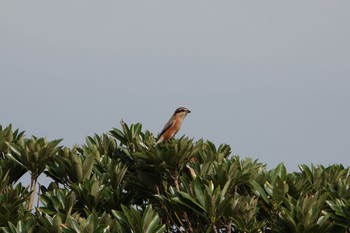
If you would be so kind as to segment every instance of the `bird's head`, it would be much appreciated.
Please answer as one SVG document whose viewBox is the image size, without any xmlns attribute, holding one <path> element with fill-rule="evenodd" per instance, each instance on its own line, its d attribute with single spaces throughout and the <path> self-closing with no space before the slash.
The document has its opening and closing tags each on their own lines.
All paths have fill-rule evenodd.
<svg viewBox="0 0 350 233">
<path fill-rule="evenodd" d="M 184 107 L 180 107 L 176 109 L 173 115 L 176 116 L 178 116 L 182 118 L 186 117 L 187 114 L 191 112 L 190 110 Z"/>
</svg>

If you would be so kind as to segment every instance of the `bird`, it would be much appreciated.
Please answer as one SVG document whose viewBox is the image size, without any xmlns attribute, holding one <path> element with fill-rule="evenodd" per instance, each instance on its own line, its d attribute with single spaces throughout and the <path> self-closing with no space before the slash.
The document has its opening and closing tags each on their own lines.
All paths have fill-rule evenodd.
<svg viewBox="0 0 350 233">
<path fill-rule="evenodd" d="M 159 135 L 156 145 L 162 142 L 166 141 L 171 138 L 174 137 L 179 130 L 185 117 L 187 116 L 187 114 L 191 112 L 190 110 L 184 107 L 180 107 L 178 108 L 177 108 L 170 119 L 166 124 Z"/>
</svg>

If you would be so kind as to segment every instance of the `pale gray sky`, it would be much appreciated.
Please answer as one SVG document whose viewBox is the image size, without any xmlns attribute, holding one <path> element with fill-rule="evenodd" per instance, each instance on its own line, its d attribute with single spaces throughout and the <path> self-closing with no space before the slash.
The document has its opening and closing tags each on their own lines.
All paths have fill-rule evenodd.
<svg viewBox="0 0 350 233">
<path fill-rule="evenodd" d="M 67 1 L 1 1 L 0 6 L 0 124 L 5 126 L 12 122 L 14 127 L 26 131 L 26 135 L 45 136 L 49 139 L 64 138 L 63 144 L 69 146 L 75 143 L 83 144 L 85 136 L 108 131 L 118 126 L 122 117 L 127 123 L 141 122 L 144 128 L 158 134 L 176 107 L 185 106 L 192 110 L 178 135 L 186 135 L 196 140 L 202 138 L 213 141 L 218 147 L 221 142 L 231 145 L 234 154 L 257 159 L 272 168 L 283 161 L 289 170 L 298 170 L 297 165 L 303 163 L 328 165 L 339 162 L 349 167 L 350 145 L 350 1 L 312 0 L 308 1 Z"/>
</svg>

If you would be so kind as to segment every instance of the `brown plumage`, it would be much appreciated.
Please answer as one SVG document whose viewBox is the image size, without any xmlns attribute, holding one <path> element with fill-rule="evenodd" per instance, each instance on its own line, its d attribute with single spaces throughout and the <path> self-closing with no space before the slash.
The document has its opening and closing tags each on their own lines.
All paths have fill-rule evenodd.
<svg viewBox="0 0 350 233">
<path fill-rule="evenodd" d="M 164 127 L 160 134 L 156 144 L 163 142 L 175 136 L 176 134 L 179 130 L 181 126 L 183 121 L 187 114 L 191 112 L 191 111 L 184 107 L 179 107 L 181 108 L 177 108 L 174 113 L 170 119 Z"/>
</svg>

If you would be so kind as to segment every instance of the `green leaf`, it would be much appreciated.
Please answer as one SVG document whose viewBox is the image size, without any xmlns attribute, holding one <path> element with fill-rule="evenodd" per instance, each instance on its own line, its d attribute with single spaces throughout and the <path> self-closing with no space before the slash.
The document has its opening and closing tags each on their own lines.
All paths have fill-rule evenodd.
<svg viewBox="0 0 350 233">
<path fill-rule="evenodd" d="M 300 170 L 306 174 L 306 176 L 311 184 L 313 183 L 313 177 L 312 173 L 310 169 L 307 165 L 303 164 L 304 165 L 300 165 L 298 166 Z"/>
<path fill-rule="evenodd" d="M 270 205 L 270 201 L 268 197 L 268 195 L 265 191 L 255 180 L 251 180 L 250 183 L 253 187 L 254 188 L 253 191 L 256 195 L 261 197 L 268 205 Z"/>
<path fill-rule="evenodd" d="M 205 206 L 209 203 L 205 203 L 205 197 L 203 192 L 204 188 L 202 183 L 198 177 L 193 181 L 193 186 L 196 196 L 197 199 L 201 205 L 201 206 Z"/>
<path fill-rule="evenodd" d="M 11 150 L 11 151 L 20 156 L 21 154 L 21 150 L 19 146 L 13 143 L 10 143 L 6 142 L 6 143 Z"/>
<path fill-rule="evenodd" d="M 188 194 L 184 192 L 180 191 L 179 192 L 178 192 L 180 195 L 181 196 L 172 198 L 172 200 L 183 205 L 184 205 L 192 210 L 198 214 L 202 216 L 204 216 L 204 213 L 206 213 L 206 209 L 201 206 L 197 201 Z"/>
<path fill-rule="evenodd" d="M 278 165 L 274 171 L 274 176 L 275 176 L 274 178 L 275 180 L 278 175 L 282 181 L 286 181 L 287 176 L 287 172 L 286 168 L 283 163 L 282 163 L 278 164 Z"/>
<path fill-rule="evenodd" d="M 92 169 L 95 161 L 95 158 L 93 154 L 90 154 L 84 161 L 82 167 L 82 179 L 84 180 L 89 178 L 91 174 Z"/>
<path fill-rule="evenodd" d="M 11 154 L 9 154 L 5 155 L 19 165 L 28 170 L 28 169 L 22 162 L 17 159 Z"/>
</svg>

